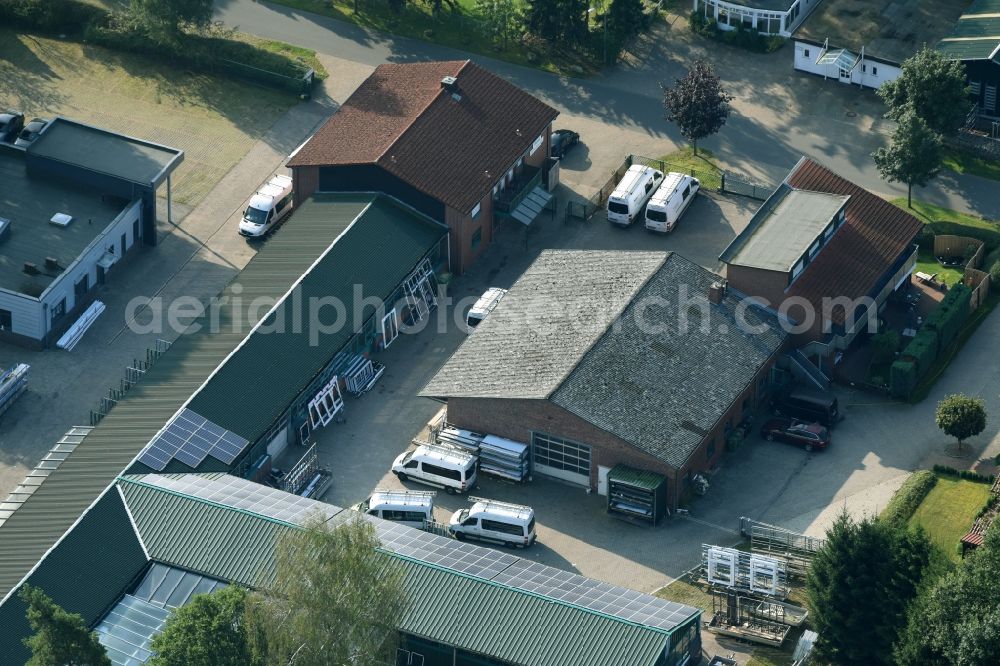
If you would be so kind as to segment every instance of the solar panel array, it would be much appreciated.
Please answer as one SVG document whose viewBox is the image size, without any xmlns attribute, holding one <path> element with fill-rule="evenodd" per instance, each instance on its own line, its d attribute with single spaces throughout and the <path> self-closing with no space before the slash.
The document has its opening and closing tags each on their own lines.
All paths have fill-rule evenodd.
<svg viewBox="0 0 1000 666">
<path fill-rule="evenodd" d="M 192 468 L 196 468 L 209 455 L 226 464 L 232 464 L 248 445 L 249 441 L 206 419 L 190 409 L 184 408 L 142 451 L 138 460 L 152 469 L 162 471 L 172 459 L 176 459 Z"/>
<path fill-rule="evenodd" d="M 585 609 L 657 629 L 670 630 L 689 619 L 695 610 L 687 606 L 527 560 L 512 554 L 463 542 L 371 516 L 364 516 L 374 524 L 383 547 L 399 555 L 512 588 L 540 595 Z M 141 479 L 179 492 L 297 525 L 318 512 L 337 522 L 346 521 L 355 514 L 330 504 L 304 498 L 226 474 L 215 479 L 188 473 L 182 476 L 145 475 Z"/>
</svg>

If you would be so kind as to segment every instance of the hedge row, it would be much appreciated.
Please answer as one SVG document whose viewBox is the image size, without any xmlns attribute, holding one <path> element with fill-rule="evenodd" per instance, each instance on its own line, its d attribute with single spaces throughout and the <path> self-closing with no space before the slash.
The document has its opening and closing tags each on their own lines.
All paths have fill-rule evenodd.
<svg viewBox="0 0 1000 666">
<path fill-rule="evenodd" d="M 938 465 L 934 465 L 933 470 L 936 474 L 951 476 L 974 482 L 992 484 L 994 480 L 994 476 L 990 475 L 984 475 L 968 470 L 959 470 L 950 466 Z"/>
<path fill-rule="evenodd" d="M 700 11 L 694 10 L 689 17 L 691 30 L 697 34 L 752 51 L 762 53 L 770 53 L 776 51 L 785 43 L 785 39 L 779 36 L 773 36 L 763 35 L 753 29 L 744 27 L 742 23 L 737 24 L 736 30 L 723 30 L 718 27 L 718 23 L 714 17 L 706 17 Z"/>
<path fill-rule="evenodd" d="M 124 13 L 112 13 L 79 0 L 0 0 L 0 24 L 10 24 L 29 30 L 80 37 L 110 49 L 140 54 L 199 71 L 228 75 L 274 87 L 283 88 L 299 94 L 308 94 L 312 82 L 302 80 L 309 68 L 296 60 L 231 37 L 232 31 L 214 28 L 203 34 L 182 33 L 168 39 L 153 39 L 144 27 Z"/>
<path fill-rule="evenodd" d="M 957 284 L 951 289 L 924 322 L 914 339 L 904 348 L 899 359 L 893 363 L 890 369 L 890 391 L 894 398 L 907 399 L 920 380 L 929 372 L 935 361 L 953 342 L 967 320 L 970 313 L 971 290 L 963 284 Z"/>
<path fill-rule="evenodd" d="M 906 524 L 924 499 L 934 487 L 937 481 L 935 473 L 928 470 L 920 470 L 910 475 L 893 496 L 880 517 L 884 521 L 902 526 Z"/>
</svg>

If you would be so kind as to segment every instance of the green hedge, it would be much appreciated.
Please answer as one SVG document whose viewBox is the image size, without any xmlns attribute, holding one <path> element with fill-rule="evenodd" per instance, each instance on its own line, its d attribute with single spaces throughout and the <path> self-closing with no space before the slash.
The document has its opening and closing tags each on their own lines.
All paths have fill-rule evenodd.
<svg viewBox="0 0 1000 666">
<path fill-rule="evenodd" d="M 880 519 L 895 525 L 905 526 L 926 496 L 930 493 L 937 481 L 935 473 L 928 470 L 919 470 L 912 474 L 895 493 L 889 503 L 880 515 Z"/>
<path fill-rule="evenodd" d="M 76 36 L 82 34 L 87 26 L 105 17 L 106 12 L 99 7 L 76 0 L 0 0 L 0 24 L 7 24 L 48 33 L 56 33 Z"/>
<path fill-rule="evenodd" d="M 955 284 L 924 322 L 922 328 L 936 331 L 938 335 L 938 352 L 946 348 L 955 338 L 970 314 L 970 307 L 971 289 L 962 284 Z"/>
<path fill-rule="evenodd" d="M 939 352 L 938 334 L 932 329 L 923 327 L 905 348 L 902 353 L 902 360 L 912 359 L 915 364 L 918 379 L 928 372 Z"/>
<path fill-rule="evenodd" d="M 901 399 L 906 399 L 910 394 L 916 385 L 918 380 L 916 365 L 912 360 L 896 360 L 890 368 L 890 392 L 893 397 Z"/>
</svg>

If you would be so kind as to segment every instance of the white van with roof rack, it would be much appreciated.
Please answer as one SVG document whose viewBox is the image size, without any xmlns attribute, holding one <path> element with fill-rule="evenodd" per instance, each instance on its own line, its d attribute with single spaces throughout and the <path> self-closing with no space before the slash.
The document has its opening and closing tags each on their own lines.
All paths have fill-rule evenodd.
<svg viewBox="0 0 1000 666">
<path fill-rule="evenodd" d="M 645 228 L 651 231 L 664 232 L 672 231 L 680 217 L 690 205 L 700 188 L 700 181 L 692 176 L 677 172 L 669 172 L 664 180 L 647 204 L 645 216 Z"/>
<path fill-rule="evenodd" d="M 376 489 L 371 496 L 354 507 L 357 511 L 386 520 L 397 522 L 413 527 L 423 529 L 428 522 L 433 522 L 433 514 L 435 491 L 390 490 Z"/>
<path fill-rule="evenodd" d="M 468 313 L 466 322 L 470 335 L 475 329 L 497 306 L 503 297 L 507 294 L 508 290 L 496 287 L 492 287 L 485 292 L 474 304 Z"/>
<path fill-rule="evenodd" d="M 443 488 L 448 494 L 463 493 L 476 486 L 478 457 L 473 454 L 463 450 L 432 444 L 421 444 L 414 450 L 405 452 L 396 458 L 392 466 L 392 471 L 402 482 L 410 479 L 425 484 Z"/>
<path fill-rule="evenodd" d="M 509 547 L 528 547 L 536 540 L 534 510 L 528 506 L 475 497 L 469 497 L 470 501 L 475 502 L 471 508 L 456 511 L 450 519 L 448 530 L 458 539 L 463 540 L 468 537 L 499 542 Z"/>
<path fill-rule="evenodd" d="M 621 226 L 628 226 L 638 217 L 649 200 L 664 178 L 663 173 L 647 166 L 637 164 L 629 167 L 626 173 L 607 200 L 607 218 L 609 222 Z"/>
<path fill-rule="evenodd" d="M 293 183 L 292 178 L 286 175 L 275 175 L 259 190 L 253 196 L 239 224 L 239 234 L 248 237 L 262 237 L 275 227 L 292 209 L 292 195 Z"/>
</svg>

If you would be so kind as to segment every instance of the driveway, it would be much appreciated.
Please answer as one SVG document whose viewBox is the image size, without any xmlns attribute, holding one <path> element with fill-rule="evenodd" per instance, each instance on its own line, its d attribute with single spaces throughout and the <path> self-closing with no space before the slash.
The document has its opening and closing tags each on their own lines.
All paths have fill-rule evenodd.
<svg viewBox="0 0 1000 666">
<path fill-rule="evenodd" d="M 588 80 L 563 77 L 420 41 L 395 37 L 306 12 L 255 0 L 217 0 L 215 18 L 241 30 L 315 49 L 353 67 L 359 63 L 372 67 L 382 63 L 435 59 L 472 59 L 553 105 L 562 112 L 557 124 L 580 131 L 584 141 L 601 136 L 613 149 L 593 155 L 593 163 L 604 169 L 614 168 L 625 151 L 656 157 L 672 150 L 681 142 L 677 131 L 663 119 L 660 82 L 671 83 L 695 58 L 703 57 L 714 63 L 729 90 L 736 96 L 734 115 L 719 134 L 703 142 L 727 167 L 777 184 L 801 155 L 812 157 L 854 182 L 886 196 L 904 196 L 906 188 L 880 179 L 869 154 L 884 143 L 892 125 L 880 119 L 881 107 L 873 93 L 792 71 L 792 43 L 772 54 L 761 56 L 692 35 L 684 18 L 674 17 L 672 23 L 660 23 L 634 46 L 626 62 Z M 953 209 L 994 217 L 1000 216 L 1000 191 L 995 182 L 973 176 L 945 173 L 927 188 L 917 188 L 914 197 Z M 339 67 L 329 68 L 336 78 Z M 615 159 L 604 159 L 613 152 Z"/>
</svg>

